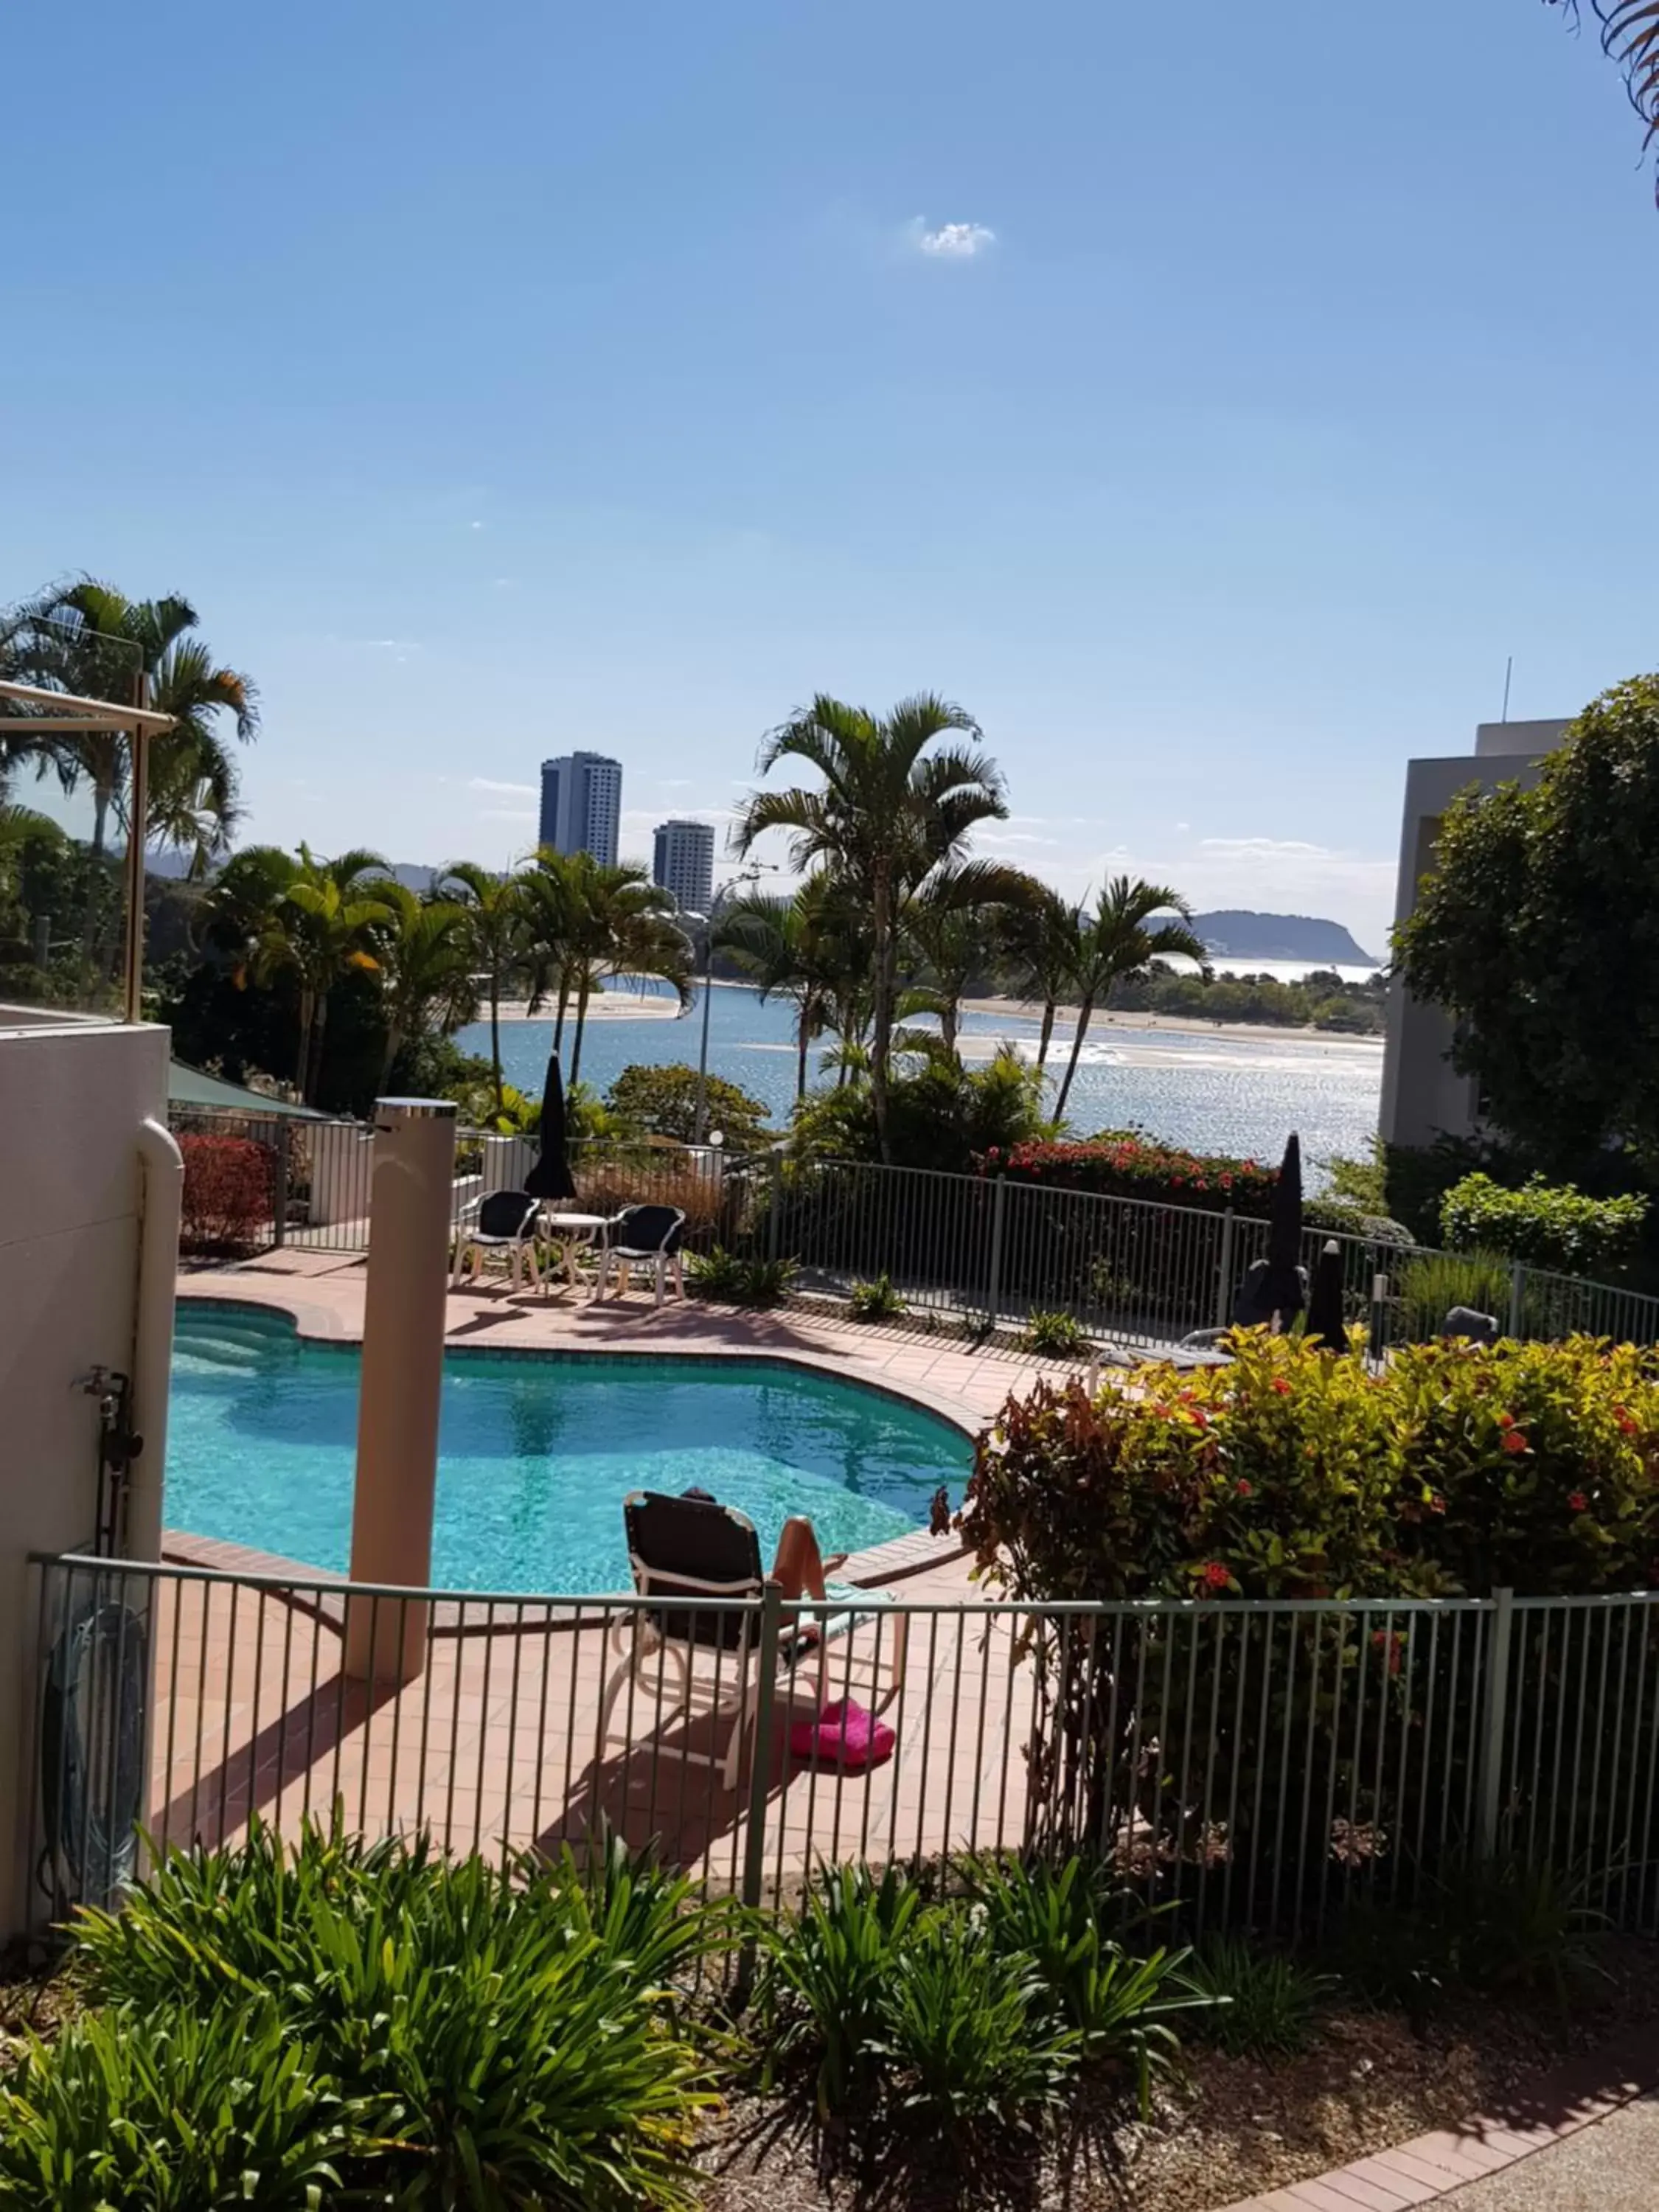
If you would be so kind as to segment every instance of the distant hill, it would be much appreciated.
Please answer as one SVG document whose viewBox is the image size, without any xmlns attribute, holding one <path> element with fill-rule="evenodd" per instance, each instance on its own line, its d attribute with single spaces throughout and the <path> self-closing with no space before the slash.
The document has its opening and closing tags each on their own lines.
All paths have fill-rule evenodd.
<svg viewBox="0 0 1659 2212">
<path fill-rule="evenodd" d="M 1351 965 L 1380 965 L 1376 957 L 1361 948 L 1346 927 L 1332 920 L 1242 910 L 1219 910 L 1194 915 L 1192 927 L 1213 953 L 1233 958 L 1253 958 Z"/>
</svg>

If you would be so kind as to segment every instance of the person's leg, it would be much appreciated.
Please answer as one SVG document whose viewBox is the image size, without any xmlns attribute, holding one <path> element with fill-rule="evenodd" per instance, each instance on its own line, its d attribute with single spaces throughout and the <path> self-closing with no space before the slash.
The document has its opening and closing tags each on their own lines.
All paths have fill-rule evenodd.
<svg viewBox="0 0 1659 2212">
<path fill-rule="evenodd" d="M 786 1523 L 780 1537 L 772 1577 L 781 1584 L 785 1599 L 796 1600 L 806 1597 L 822 1601 L 825 1596 L 825 1574 L 844 1562 L 845 1553 L 835 1555 L 827 1562 L 822 1556 L 813 1524 L 805 1516 L 792 1516 Z"/>
</svg>

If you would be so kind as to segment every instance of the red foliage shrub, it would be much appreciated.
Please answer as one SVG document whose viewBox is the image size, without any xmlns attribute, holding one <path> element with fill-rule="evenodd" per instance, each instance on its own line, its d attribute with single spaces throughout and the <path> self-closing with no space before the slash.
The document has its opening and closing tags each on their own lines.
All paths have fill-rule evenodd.
<svg viewBox="0 0 1659 2212">
<path fill-rule="evenodd" d="M 183 1133 L 179 1138 L 185 1164 L 180 1243 L 185 1250 L 222 1252 L 247 1251 L 262 1242 L 271 1217 L 273 1182 L 271 1154 L 267 1147 L 247 1139 L 217 1135 Z"/>
<path fill-rule="evenodd" d="M 1075 1142 L 1030 1142 L 983 1154 L 978 1163 L 979 1171 L 1023 1183 L 1185 1206 L 1266 1217 L 1278 1170 L 1251 1159 L 1191 1153 L 1148 1139 L 1127 1135 Z"/>
</svg>

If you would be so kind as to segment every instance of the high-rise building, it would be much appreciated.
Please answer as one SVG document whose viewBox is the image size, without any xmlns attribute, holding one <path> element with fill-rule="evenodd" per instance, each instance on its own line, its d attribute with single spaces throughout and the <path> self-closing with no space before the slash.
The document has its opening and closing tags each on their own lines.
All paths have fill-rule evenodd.
<svg viewBox="0 0 1659 2212">
<path fill-rule="evenodd" d="M 592 752 L 580 751 L 542 763 L 538 843 L 562 853 L 586 851 L 605 866 L 617 862 L 623 770 L 620 762 Z"/>
<path fill-rule="evenodd" d="M 710 824 L 695 820 L 671 819 L 654 830 L 653 882 L 669 891 L 681 910 L 708 914 L 712 908 L 714 831 Z"/>
</svg>

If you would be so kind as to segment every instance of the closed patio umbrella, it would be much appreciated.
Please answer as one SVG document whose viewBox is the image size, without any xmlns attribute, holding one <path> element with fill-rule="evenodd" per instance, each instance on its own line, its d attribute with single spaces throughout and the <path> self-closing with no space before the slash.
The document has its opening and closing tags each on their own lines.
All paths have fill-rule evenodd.
<svg viewBox="0 0 1659 2212">
<path fill-rule="evenodd" d="M 1299 1138 L 1294 1131 L 1288 1138 L 1278 1180 L 1273 1194 L 1269 1223 L 1267 1276 L 1260 1294 L 1261 1306 L 1279 1316 L 1280 1327 L 1287 1327 L 1303 1308 L 1305 1283 L 1298 1263 L 1303 1225 L 1303 1192 Z"/>
<path fill-rule="evenodd" d="M 560 1060 L 556 1053 L 549 1057 L 540 1123 L 540 1152 L 526 1178 L 525 1189 L 531 1196 L 550 1200 L 574 1199 L 576 1188 L 568 1163 L 566 1109 Z"/>
<path fill-rule="evenodd" d="M 1325 1350 L 1340 1353 L 1347 1349 L 1343 1301 L 1344 1277 L 1340 1246 L 1333 1240 L 1325 1243 L 1314 1270 L 1308 1307 L 1306 1332 L 1309 1338 Z"/>
</svg>

